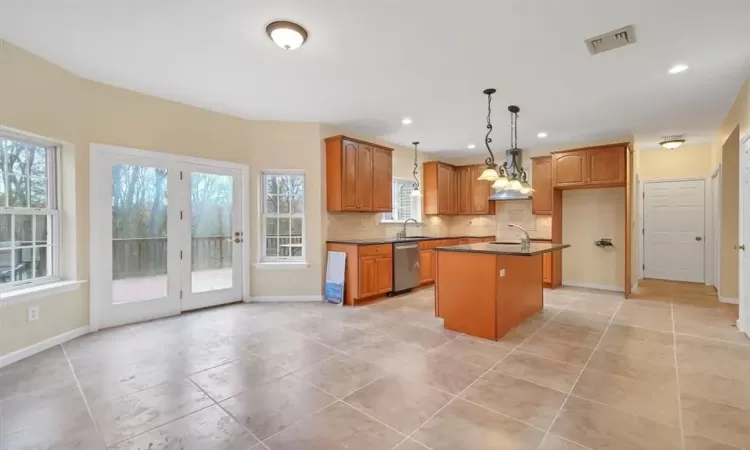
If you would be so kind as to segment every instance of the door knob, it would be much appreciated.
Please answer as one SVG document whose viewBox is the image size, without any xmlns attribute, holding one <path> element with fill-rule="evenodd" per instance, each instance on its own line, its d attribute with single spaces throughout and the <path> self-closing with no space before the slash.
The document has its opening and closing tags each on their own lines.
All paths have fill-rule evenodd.
<svg viewBox="0 0 750 450">
<path fill-rule="evenodd" d="M 699 236 L 694 238 L 696 239 L 694 240 L 698 241 L 702 241 L 702 237 Z"/>
<path fill-rule="evenodd" d="M 243 236 L 243 232 L 236 232 L 233 234 L 237 237 Z"/>
<path fill-rule="evenodd" d="M 739 250 L 743 250 L 743 251 L 745 250 L 745 246 L 743 245 L 734 245 L 734 249 Z"/>
<path fill-rule="evenodd" d="M 243 242 L 244 241 L 240 238 L 238 237 L 234 239 L 234 242 L 237 243 Z"/>
</svg>

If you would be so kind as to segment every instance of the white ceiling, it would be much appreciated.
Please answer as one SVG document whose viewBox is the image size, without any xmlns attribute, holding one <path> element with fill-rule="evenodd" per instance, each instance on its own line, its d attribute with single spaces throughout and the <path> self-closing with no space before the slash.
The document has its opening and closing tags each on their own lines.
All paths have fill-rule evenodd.
<svg viewBox="0 0 750 450">
<path fill-rule="evenodd" d="M 523 148 L 561 147 L 575 143 L 636 135 L 641 142 L 653 143 L 666 134 L 686 134 L 690 143 L 709 141 L 750 71 L 750 0 L 473 0 L 451 1 L 422 0 L 304 1 L 272 0 L 97 0 L 4 0 L 0 2 L 0 36 L 86 78 L 246 118 L 329 122 L 404 145 L 419 139 L 424 150 L 469 154 L 483 152 L 486 100 L 481 91 L 490 86 L 498 89 L 493 101 L 494 149 L 505 149 L 509 140 L 507 104 L 520 105 L 519 144 Z M 307 28 L 311 38 L 301 49 L 288 53 L 275 46 L 265 34 L 265 24 L 278 19 L 294 20 Z M 636 25 L 637 44 L 591 57 L 583 40 L 629 24 Z M 690 70 L 671 76 L 666 71 L 675 63 L 689 64 Z M 413 125 L 400 125 L 404 115 L 413 118 Z M 545 141 L 535 137 L 540 130 L 550 133 Z M 474 151 L 465 149 L 470 141 L 478 145 Z"/>
</svg>

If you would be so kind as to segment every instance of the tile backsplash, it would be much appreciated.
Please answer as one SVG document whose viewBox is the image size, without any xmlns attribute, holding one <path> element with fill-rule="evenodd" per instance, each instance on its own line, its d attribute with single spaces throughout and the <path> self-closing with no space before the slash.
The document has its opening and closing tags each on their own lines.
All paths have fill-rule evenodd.
<svg viewBox="0 0 750 450">
<path fill-rule="evenodd" d="M 534 216 L 531 212 L 531 200 L 496 202 L 496 216 L 425 216 L 419 229 L 413 224 L 408 225 L 409 235 L 442 236 L 460 235 L 477 236 L 495 235 L 498 239 L 519 239 L 519 231 L 508 227 L 508 223 L 515 223 L 527 229 L 532 238 L 551 238 L 551 216 Z M 403 228 L 403 224 L 380 224 L 381 214 L 363 213 L 327 213 L 327 239 L 359 239 L 393 237 Z"/>
</svg>

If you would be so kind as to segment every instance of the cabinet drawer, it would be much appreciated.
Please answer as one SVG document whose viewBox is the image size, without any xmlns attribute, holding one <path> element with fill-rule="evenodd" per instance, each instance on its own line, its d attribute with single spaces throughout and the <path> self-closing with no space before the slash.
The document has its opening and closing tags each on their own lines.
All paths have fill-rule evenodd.
<svg viewBox="0 0 750 450">
<path fill-rule="evenodd" d="M 379 244 L 377 245 L 370 245 L 360 246 L 359 251 L 359 256 L 384 255 L 392 255 L 393 251 L 392 244 Z"/>
</svg>

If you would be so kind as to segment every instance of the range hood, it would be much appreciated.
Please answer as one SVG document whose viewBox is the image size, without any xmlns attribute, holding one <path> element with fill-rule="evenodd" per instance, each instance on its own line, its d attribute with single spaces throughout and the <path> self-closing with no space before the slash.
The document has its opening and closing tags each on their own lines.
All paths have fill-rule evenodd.
<svg viewBox="0 0 750 450">
<path fill-rule="evenodd" d="M 522 194 L 521 192 L 514 190 L 507 190 L 499 189 L 489 196 L 489 200 L 494 201 L 505 201 L 528 200 L 532 198 L 530 193 L 528 194 Z M 506 150 L 506 160 L 507 166 L 510 166 L 513 158 L 510 150 Z M 517 161 L 521 164 L 523 155 L 523 151 L 519 149 L 517 152 Z M 530 183 L 533 175 L 528 173 Z"/>
</svg>

